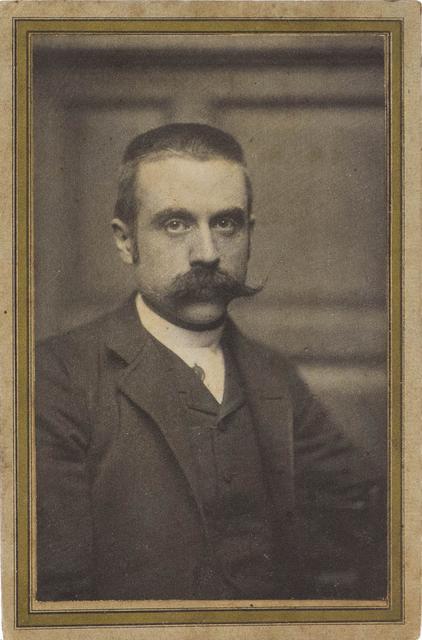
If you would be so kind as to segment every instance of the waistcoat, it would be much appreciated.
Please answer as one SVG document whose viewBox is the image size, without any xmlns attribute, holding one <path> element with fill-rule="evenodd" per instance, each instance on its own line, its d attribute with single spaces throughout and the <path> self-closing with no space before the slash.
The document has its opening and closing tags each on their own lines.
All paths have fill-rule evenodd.
<svg viewBox="0 0 422 640">
<path fill-rule="evenodd" d="M 274 551 L 274 524 L 272 518 L 273 511 L 265 481 L 261 457 L 252 417 L 237 369 L 228 348 L 224 349 L 225 367 L 226 371 L 223 402 L 219 404 L 191 368 L 163 345 L 156 343 L 164 358 L 171 358 L 175 386 L 186 424 L 186 436 L 189 440 L 202 504 L 202 515 L 206 530 L 208 553 L 198 570 L 196 589 L 198 598 L 210 599 L 221 598 L 272 598 L 279 589 L 277 568 Z"/>
</svg>

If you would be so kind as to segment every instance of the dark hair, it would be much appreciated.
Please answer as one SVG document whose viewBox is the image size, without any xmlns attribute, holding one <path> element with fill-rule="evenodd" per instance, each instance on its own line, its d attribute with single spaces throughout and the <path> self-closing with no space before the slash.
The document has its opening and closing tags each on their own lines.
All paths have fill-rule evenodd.
<svg viewBox="0 0 422 640">
<path fill-rule="evenodd" d="M 249 212 L 252 205 L 252 190 L 249 176 L 246 171 L 246 164 L 242 148 L 233 136 L 219 129 L 205 124 L 195 123 L 174 123 L 150 130 L 134 138 L 126 148 L 123 158 L 123 163 L 118 186 L 118 193 L 114 215 L 130 226 L 136 219 L 139 205 L 135 193 L 135 183 L 136 171 L 140 162 L 144 159 L 167 154 L 185 154 L 201 160 L 218 157 L 238 163 L 244 167 Z"/>
</svg>

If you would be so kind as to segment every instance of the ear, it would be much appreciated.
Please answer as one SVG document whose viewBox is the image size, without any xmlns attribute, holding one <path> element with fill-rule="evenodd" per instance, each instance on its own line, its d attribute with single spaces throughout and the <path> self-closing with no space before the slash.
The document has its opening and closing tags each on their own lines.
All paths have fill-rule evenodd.
<svg viewBox="0 0 422 640">
<path fill-rule="evenodd" d="M 129 264 L 134 264 L 135 260 L 135 244 L 133 236 L 128 225 L 118 218 L 114 218 L 111 223 L 113 231 L 115 242 L 121 258 L 124 263 Z"/>
</svg>

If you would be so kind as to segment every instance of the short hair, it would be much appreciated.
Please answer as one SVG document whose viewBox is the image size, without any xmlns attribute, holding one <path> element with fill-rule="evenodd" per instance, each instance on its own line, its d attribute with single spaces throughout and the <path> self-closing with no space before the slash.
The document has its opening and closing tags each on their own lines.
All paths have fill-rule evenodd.
<svg viewBox="0 0 422 640">
<path fill-rule="evenodd" d="M 247 197 L 248 214 L 252 206 L 252 188 L 242 148 L 233 136 L 217 128 L 202 123 L 173 123 L 146 131 L 133 139 L 126 148 L 119 180 L 117 200 L 115 206 L 114 215 L 130 226 L 135 222 L 139 205 L 136 198 L 135 182 L 138 165 L 142 160 L 169 155 L 187 155 L 200 160 L 206 160 L 212 158 L 221 158 L 238 163 L 244 168 Z"/>
</svg>

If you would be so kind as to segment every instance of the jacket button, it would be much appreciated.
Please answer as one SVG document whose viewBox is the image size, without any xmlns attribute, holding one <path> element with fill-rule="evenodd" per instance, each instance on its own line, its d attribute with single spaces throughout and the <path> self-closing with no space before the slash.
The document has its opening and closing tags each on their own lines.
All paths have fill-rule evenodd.
<svg viewBox="0 0 422 640">
<path fill-rule="evenodd" d="M 224 472 L 222 475 L 224 482 L 226 482 L 228 484 L 232 481 L 233 477 L 233 474 L 230 472 Z"/>
</svg>

